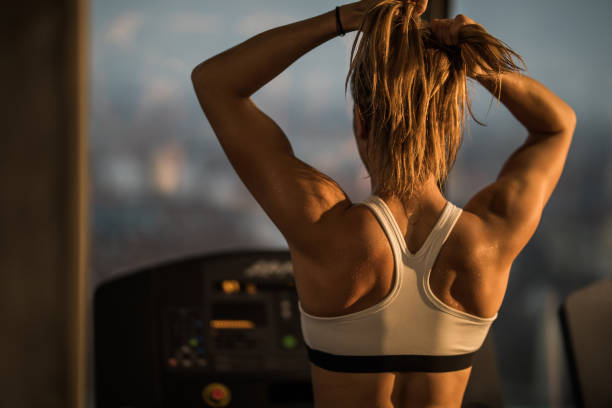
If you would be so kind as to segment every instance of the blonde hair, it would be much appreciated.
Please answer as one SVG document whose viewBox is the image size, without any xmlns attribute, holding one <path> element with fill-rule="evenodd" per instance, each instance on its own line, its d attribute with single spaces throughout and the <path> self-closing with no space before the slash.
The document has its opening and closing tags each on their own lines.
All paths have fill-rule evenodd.
<svg viewBox="0 0 612 408">
<path fill-rule="evenodd" d="M 352 46 L 350 67 L 345 84 L 345 92 L 350 79 L 352 98 L 363 114 L 366 134 L 372 132 L 366 143 L 366 158 L 370 164 L 377 163 L 377 167 L 370 172 L 379 195 L 413 196 L 433 174 L 440 186 L 445 182 L 461 145 L 466 117 L 466 105 L 472 117 L 480 124 L 473 115 L 467 88 L 467 74 L 478 68 L 496 82 L 496 94 L 498 98 L 501 87 L 500 74 L 522 69 L 513 62 L 513 55 L 525 65 L 520 56 L 499 40 L 489 34 L 479 25 L 466 25 L 459 30 L 459 46 L 447 46 L 438 41 L 427 24 L 414 14 L 414 5 L 401 0 L 380 0 L 366 14 Z M 361 41 L 356 53 L 354 52 L 362 33 Z"/>
</svg>

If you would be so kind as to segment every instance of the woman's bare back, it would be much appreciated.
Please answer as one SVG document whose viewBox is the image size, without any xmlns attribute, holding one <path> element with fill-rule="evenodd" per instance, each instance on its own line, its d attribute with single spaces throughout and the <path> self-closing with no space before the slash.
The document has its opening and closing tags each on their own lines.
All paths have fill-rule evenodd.
<svg viewBox="0 0 612 408">
<path fill-rule="evenodd" d="M 335 258 L 346 276 L 345 285 L 325 288 L 314 282 L 308 282 L 308 276 L 321 276 L 322 270 L 310 275 L 306 268 L 313 268 L 312 263 L 302 264 L 299 254 L 294 254 L 294 268 L 301 305 L 307 313 L 325 317 L 342 315 L 363 310 L 382 301 L 390 292 L 393 282 L 394 264 L 392 250 L 383 230 L 369 209 L 363 206 L 353 206 L 347 211 L 340 214 L 347 218 L 345 231 L 335 234 L 338 240 L 345 241 L 350 249 L 346 259 Z M 471 369 L 439 373 L 413 372 L 385 373 L 345 373 L 329 371 L 311 363 L 311 369 L 316 408 L 337 407 L 395 407 L 460 406 Z M 483 290 L 485 276 L 491 275 L 482 268 L 491 267 L 490 259 L 486 259 L 486 246 L 478 241 L 475 216 L 464 210 L 440 252 L 431 270 L 430 285 L 435 295 L 450 307 L 482 317 L 494 316 L 502 302 L 505 285 L 491 285 L 500 287 L 500 293 L 493 294 Z M 425 206 L 415 225 L 411 226 L 401 204 L 393 200 L 386 201 L 406 239 L 407 248 L 415 254 L 427 237 L 441 213 L 445 200 L 437 199 Z M 350 253 L 368 254 L 360 257 L 359 265 L 351 265 Z M 502 280 L 505 274 L 499 271 L 498 275 Z M 323 305 L 320 299 L 329 299 Z"/>
</svg>

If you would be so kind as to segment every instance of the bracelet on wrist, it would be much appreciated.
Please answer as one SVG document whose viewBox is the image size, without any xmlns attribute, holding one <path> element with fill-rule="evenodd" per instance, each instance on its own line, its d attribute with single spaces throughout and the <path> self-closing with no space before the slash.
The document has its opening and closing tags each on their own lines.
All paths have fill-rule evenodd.
<svg viewBox="0 0 612 408">
<path fill-rule="evenodd" d="M 342 27 L 339 12 L 340 7 L 338 5 L 335 9 L 336 23 L 337 34 L 340 36 L 344 36 L 346 33 Z"/>
</svg>

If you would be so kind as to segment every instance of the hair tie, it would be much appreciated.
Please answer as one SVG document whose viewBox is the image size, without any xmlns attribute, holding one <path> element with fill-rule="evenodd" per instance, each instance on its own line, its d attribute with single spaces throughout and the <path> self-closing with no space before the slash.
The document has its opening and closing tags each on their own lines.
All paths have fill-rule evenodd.
<svg viewBox="0 0 612 408">
<path fill-rule="evenodd" d="M 335 9 L 336 20 L 336 24 L 337 32 L 339 36 L 344 36 L 345 34 L 345 32 L 342 27 L 340 18 L 339 13 L 339 7 L 338 5 Z"/>
</svg>

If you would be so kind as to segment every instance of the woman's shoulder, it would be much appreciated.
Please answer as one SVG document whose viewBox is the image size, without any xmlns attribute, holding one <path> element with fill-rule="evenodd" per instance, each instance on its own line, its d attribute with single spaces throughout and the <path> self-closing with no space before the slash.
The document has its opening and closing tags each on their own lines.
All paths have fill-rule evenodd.
<svg viewBox="0 0 612 408">
<path fill-rule="evenodd" d="M 346 271 L 351 271 L 366 265 L 372 265 L 384 259 L 388 245 L 386 237 L 384 232 L 371 212 L 365 206 L 349 203 L 328 212 L 320 221 L 313 241 L 317 245 L 307 254 L 295 247 L 291 250 L 302 259 L 308 259 L 310 266 L 314 265 L 326 275 L 325 280 L 329 278 L 331 270 L 336 271 L 331 274 L 344 276 Z"/>
<path fill-rule="evenodd" d="M 490 227 L 478 215 L 464 209 L 439 256 L 445 258 L 432 271 L 430 281 L 433 290 L 436 281 L 441 282 L 445 280 L 440 272 L 450 265 L 456 273 L 452 281 L 453 295 L 460 304 L 465 307 L 465 311 L 479 316 L 488 317 L 495 314 L 501 305 L 506 289 L 511 265 L 506 262 L 504 254 L 500 253 L 501 249 L 495 242 L 490 240 L 488 234 Z M 450 287 L 448 281 L 439 286 Z"/>
<path fill-rule="evenodd" d="M 293 247 L 292 258 L 301 301 L 305 311 L 316 316 L 334 316 L 346 313 L 348 305 L 354 307 L 356 302 L 372 291 L 373 286 L 379 283 L 381 273 L 390 274 L 393 269 L 393 261 L 388 252 L 388 245 L 384 233 L 362 206 L 349 206 L 333 215 L 328 214 L 320 233 L 319 246 L 315 257 L 305 255 Z"/>
</svg>

